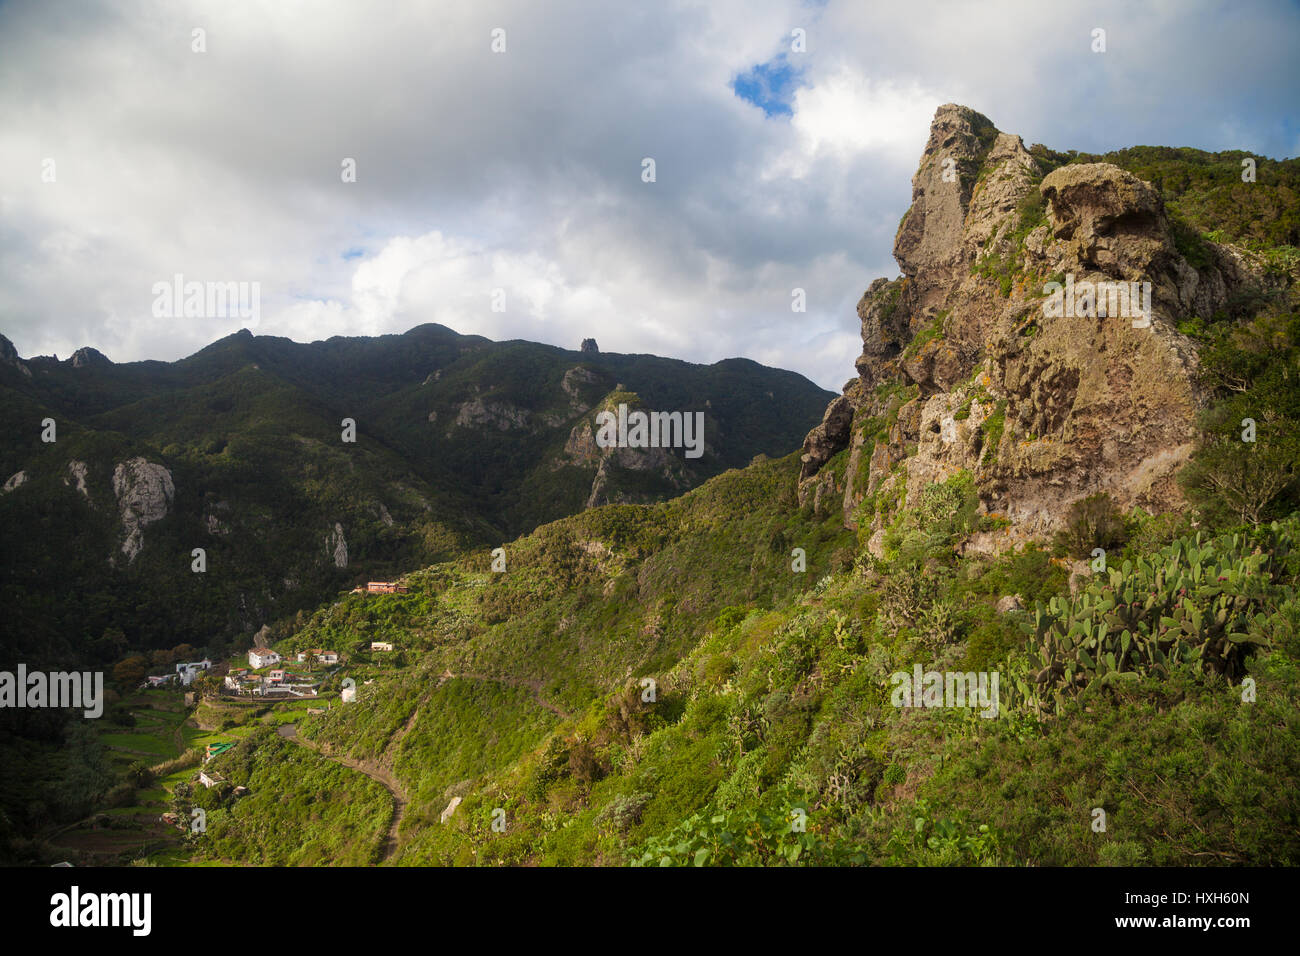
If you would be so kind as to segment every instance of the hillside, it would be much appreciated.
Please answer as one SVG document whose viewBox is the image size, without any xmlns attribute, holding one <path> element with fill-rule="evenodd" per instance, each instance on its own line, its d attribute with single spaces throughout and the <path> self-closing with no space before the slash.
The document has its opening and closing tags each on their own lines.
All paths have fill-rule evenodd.
<svg viewBox="0 0 1300 956">
<path fill-rule="evenodd" d="M 903 275 L 873 281 L 859 306 L 864 347 L 853 379 L 794 453 L 750 463 L 717 455 L 718 472 L 679 496 L 648 502 L 592 503 L 498 545 L 489 541 L 407 572 L 407 594 L 348 594 L 307 614 L 281 618 L 262 636 L 284 654 L 334 647 L 346 662 L 327 676 L 320 706 L 231 699 L 205 678 L 194 717 L 206 735 L 236 744 L 210 764 L 225 776 L 218 787 L 171 786 L 173 810 L 205 809 L 207 831 L 187 836 L 180 857 L 193 862 L 437 865 L 1296 865 L 1300 860 L 1300 324 L 1296 300 L 1295 161 L 1259 163 L 1258 198 L 1233 201 L 1240 154 L 1140 148 L 1097 158 L 1030 148 L 971 109 L 938 109 L 894 248 Z M 417 405 L 411 382 L 368 405 L 370 418 L 479 418 L 505 436 L 559 411 L 568 394 L 575 418 L 553 427 L 550 449 L 580 450 L 584 417 L 623 395 L 665 401 L 636 379 L 637 359 L 572 378 L 565 357 L 535 383 L 478 393 L 452 369 L 433 377 L 439 404 Z M 1150 282 L 1150 305 L 1139 316 L 1054 313 L 1048 285 Z M 51 790 L 83 797 L 116 778 L 87 781 L 65 768 Z M 501 382 L 518 346 L 508 342 L 474 378 Z M 475 498 L 548 486 L 537 470 Z M 403 460 L 416 460 L 413 434 L 393 425 L 389 442 Z M 750 392 L 726 414 L 742 430 L 760 399 Z M 8 850 L 24 860 L 44 860 L 52 851 L 37 839 Z M 489 514 L 509 525 L 508 493 Z M 1251 224 L 1274 207 L 1281 229 Z M 452 442 L 442 460 L 471 468 Z"/>
<path fill-rule="evenodd" d="M 661 501 L 760 454 L 783 455 L 795 447 L 829 395 L 800 376 L 736 358 L 705 366 L 656 357 L 571 351 L 519 341 L 498 343 L 427 324 L 400 335 L 300 343 L 241 331 L 181 361 L 116 364 L 89 348 L 65 360 L 22 357 L 0 338 L 0 485 L 0 594 L 10 611 L 0 643 L 0 661 L 34 654 L 47 661 L 113 660 L 127 650 L 193 645 L 217 652 L 366 578 L 384 578 L 485 545 L 495 545 L 544 523 L 606 501 Z M 591 438 L 594 413 L 613 398 L 651 408 L 705 413 L 703 455 L 688 459 L 680 449 L 598 449 Z M 194 548 L 205 549 L 206 572 L 191 571 Z M 56 422 L 55 442 L 41 441 L 46 418 Z M 345 418 L 355 422 L 355 442 L 344 442 Z"/>
</svg>

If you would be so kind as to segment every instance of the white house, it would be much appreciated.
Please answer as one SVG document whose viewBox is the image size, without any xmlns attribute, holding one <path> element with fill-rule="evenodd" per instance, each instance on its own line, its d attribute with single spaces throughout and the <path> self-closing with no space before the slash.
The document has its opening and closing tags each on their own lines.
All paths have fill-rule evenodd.
<svg viewBox="0 0 1300 956">
<path fill-rule="evenodd" d="M 281 656 L 276 652 L 267 648 L 261 647 L 255 647 L 248 652 L 248 658 L 250 666 L 254 669 L 258 669 L 275 665 L 281 662 Z"/>
<path fill-rule="evenodd" d="M 339 656 L 337 652 L 332 650 L 322 650 L 317 654 L 318 661 L 323 664 L 336 664 L 339 660 Z"/>
<path fill-rule="evenodd" d="M 182 685 L 189 686 L 200 671 L 206 670 L 211 668 L 212 664 L 210 660 L 205 659 L 201 661 L 180 663 L 176 663 L 176 672 Z"/>
<path fill-rule="evenodd" d="M 371 643 L 370 647 L 371 651 L 390 652 L 394 650 L 394 645 L 390 642 L 375 641 Z"/>
<path fill-rule="evenodd" d="M 285 672 L 281 669 L 273 669 L 267 673 L 267 682 L 271 684 L 278 684 L 283 682 L 285 678 Z"/>
</svg>

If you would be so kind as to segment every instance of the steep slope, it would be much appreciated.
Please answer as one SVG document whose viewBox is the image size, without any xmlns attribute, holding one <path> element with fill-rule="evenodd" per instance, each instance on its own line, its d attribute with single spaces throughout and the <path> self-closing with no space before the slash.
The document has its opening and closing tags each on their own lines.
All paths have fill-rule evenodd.
<svg viewBox="0 0 1300 956">
<path fill-rule="evenodd" d="M 1300 531 L 1295 519 L 1211 536 L 1190 528 L 1176 476 L 1198 447 L 1200 411 L 1218 394 L 1198 373 L 1205 322 L 1227 331 L 1258 308 L 1293 309 L 1294 261 L 1282 246 L 1260 251 L 1199 236 L 1152 186 L 1114 164 L 1024 146 L 969 109 L 940 107 L 895 245 L 903 277 L 874 282 L 860 305 L 864 346 L 856 377 L 807 438 L 800 460 L 752 465 L 659 507 L 606 507 L 544 527 L 505 548 L 506 569 L 490 573 L 488 557 L 410 575 L 412 594 L 341 602 L 284 639 L 286 650 L 328 643 L 352 649 L 359 700 L 305 722 L 300 730 L 335 751 L 390 766 L 412 797 L 399 832 L 398 863 L 889 864 L 1295 863 L 1297 814 Z M 1082 535 L 1070 503 L 1100 489 L 1110 493 L 1110 570 L 1082 576 L 1036 540 L 1059 528 Z M 1150 306 L 1136 315 L 1045 308 L 1051 283 L 1140 283 L 1150 283 Z M 1294 316 L 1249 345 L 1248 378 L 1285 384 L 1297 351 Z M 995 680 L 990 697 L 946 702 L 954 678 Z M 899 700 L 918 671 L 939 676 L 938 699 Z M 1199 226 L 1246 242 L 1243 224 L 1207 219 Z M 1214 209 L 1196 188 L 1178 194 L 1190 209 Z M 378 634 L 400 648 L 392 658 L 366 650 Z M 1283 186 L 1270 191 L 1289 217 L 1296 205 Z M 1100 835 L 1090 824 L 1100 808 L 1112 825 Z M 799 546 L 808 549 L 808 576 L 797 572 Z M 1265 373 L 1270 342 L 1281 371 Z"/>
<path fill-rule="evenodd" d="M 976 548 L 1002 547 L 1058 528 L 1069 502 L 1104 491 L 1122 506 L 1166 512 L 1183 501 L 1175 478 L 1195 447 L 1197 414 L 1204 404 L 1194 343 L 1179 330 L 1188 319 L 1227 320 L 1292 292 L 1296 263 L 1225 241 L 1249 235 L 1245 223 L 1233 216 L 1212 242 L 1169 211 L 1160 191 L 1114 163 L 1126 162 L 1184 187 L 1176 199 L 1203 218 L 1225 192 L 1256 189 L 1252 204 L 1293 206 L 1297 164 L 1261 161 L 1272 182 L 1232 185 L 1241 154 L 1192 154 L 1202 165 L 1140 148 L 1105 158 L 1057 153 L 996 130 L 988 119 L 962 106 L 939 107 L 913 183 L 913 203 L 901 222 L 894 248 L 903 276 L 873 281 L 859 305 L 864 347 L 857 374 L 805 442 L 801 499 L 842 502 L 844 520 L 879 554 L 892 500 L 914 501 L 921 488 L 967 469 L 976 479 L 982 512 L 1007 518 L 1011 529 L 973 541 Z M 823 466 L 844 449 L 848 456 L 841 469 L 822 472 Z M 1295 242 L 1289 226 L 1268 239 Z M 1199 179 L 1180 174 L 1189 166 L 1201 170 Z"/>
<path fill-rule="evenodd" d="M 383 862 L 415 864 L 863 865 L 1296 865 L 1300 859 L 1300 515 L 1299 315 L 1295 314 L 1293 236 L 1213 218 L 1224 160 L 1215 160 L 1209 186 L 1181 189 L 1177 207 L 1119 166 L 1023 145 L 968 109 L 940 107 L 897 243 L 903 278 L 873 282 L 860 308 L 865 336 L 859 372 L 795 455 L 726 472 L 665 503 L 602 505 L 539 527 L 490 554 L 486 549 L 406 575 L 409 593 L 347 596 L 263 635 L 284 653 L 324 646 L 342 649 L 348 664 L 329 679 L 324 713 L 205 702 L 249 734 L 215 764 L 229 780 L 201 797 L 210 828 L 192 844 L 197 860 L 375 862 L 394 805 L 403 812 Z M 1074 281 L 1151 281 L 1152 307 L 1140 317 L 1053 314 L 1036 292 L 1071 269 Z M 509 400 L 506 388 L 475 402 L 471 386 L 448 394 L 449 407 L 506 434 L 551 410 Z M 1183 461 L 1216 478 L 1215 450 L 1246 479 L 1278 479 L 1272 497 L 1240 502 L 1233 489 L 1209 480 L 1188 510 L 1173 479 Z M 327 779 L 353 803 L 379 779 L 400 796 L 356 817 L 329 803 L 294 826 L 262 827 L 321 792 L 308 778 Z M 616 401 L 639 401 L 623 371 L 609 393 L 597 366 L 559 378 L 577 422 Z M 1130 153 L 1171 182 L 1189 159 Z M 1243 448 L 1236 423 L 1259 408 L 1259 453 Z M 309 748 L 287 748 L 270 727 L 289 719 Z M 1298 204 L 1274 181 L 1266 195 L 1291 222 Z M 575 424 L 563 453 L 594 453 Z M 1100 543 L 1106 563 L 1070 564 Z M 235 784 L 261 791 L 255 802 L 232 794 Z M 1295 161 L 1260 168 L 1292 176 Z M 332 697 L 353 680 L 355 701 Z M 1061 527 L 1051 551 L 1039 538 Z"/>
<path fill-rule="evenodd" d="M 229 642 L 357 582 L 452 557 L 466 548 L 493 544 L 601 500 L 662 500 L 759 453 L 788 453 L 828 395 L 800 376 L 733 359 L 708 367 L 652 357 L 579 353 L 523 342 L 497 343 L 427 324 L 400 335 L 309 343 L 238 332 L 179 362 L 114 364 L 92 348 L 66 359 L 19 357 L 9 341 L 0 338 L 0 554 L 0 589 L 11 612 L 0 639 L 0 657 L 69 662 L 82 656 L 110 661 L 124 650 L 186 644 L 221 651 Z M 666 408 L 706 412 L 706 453 L 693 461 L 677 450 L 625 449 L 575 457 L 564 450 L 575 431 L 589 430 L 596 405 L 623 386 Z M 195 548 L 203 549 L 206 571 L 192 570 Z M 42 441 L 46 419 L 55 422 L 54 441 Z M 345 418 L 354 422 L 355 442 L 344 441 Z"/>
</svg>

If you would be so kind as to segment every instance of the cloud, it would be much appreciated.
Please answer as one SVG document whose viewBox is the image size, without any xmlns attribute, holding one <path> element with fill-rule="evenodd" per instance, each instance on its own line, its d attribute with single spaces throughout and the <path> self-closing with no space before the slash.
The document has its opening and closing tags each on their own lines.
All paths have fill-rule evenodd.
<svg viewBox="0 0 1300 956">
<path fill-rule="evenodd" d="M 25 355 L 95 345 L 116 360 L 181 357 L 241 325 L 298 339 L 397 332 L 428 320 L 496 338 L 525 338 L 573 348 L 589 334 L 607 351 L 650 351 L 705 362 L 738 355 L 794 369 L 833 389 L 849 376 L 860 347 L 855 303 L 872 278 L 897 274 L 890 247 L 935 106 L 964 101 L 1030 142 L 1093 150 L 1145 142 L 1247 149 L 1276 157 L 1297 151 L 1297 79 L 1289 61 L 1300 35 L 1295 8 L 1279 4 L 1094 4 L 1081 13 L 1050 4 L 995 2 L 972 16 L 961 5 L 740 2 L 644 7 L 573 2 L 410 5 L 152 2 L 123 5 L 5 3 L 0 16 L 0 327 Z M 261 282 L 261 320 L 151 318 L 151 284 L 179 273 L 196 280 Z M 1090 53 L 1090 29 L 1108 29 L 1108 53 Z M 791 312 L 791 289 L 805 289 L 808 312 Z M 657 182 L 641 181 L 642 158 L 656 159 Z M 491 30 L 506 30 L 506 53 L 491 52 Z M 205 29 L 207 53 L 192 52 L 192 30 Z M 356 183 L 341 181 L 343 159 L 356 160 Z M 56 160 L 57 182 L 40 180 L 45 158 Z M 807 53 L 792 50 L 792 29 L 806 31 Z M 505 311 L 493 311 L 493 289 L 504 290 Z"/>
</svg>

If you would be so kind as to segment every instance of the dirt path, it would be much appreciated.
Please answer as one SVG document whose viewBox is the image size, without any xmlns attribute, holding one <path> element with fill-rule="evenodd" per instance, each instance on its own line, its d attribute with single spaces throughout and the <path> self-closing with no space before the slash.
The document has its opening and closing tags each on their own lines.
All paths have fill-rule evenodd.
<svg viewBox="0 0 1300 956">
<path fill-rule="evenodd" d="M 277 734 L 294 743 L 312 750 L 327 759 L 367 776 L 385 788 L 393 801 L 394 810 L 379 862 L 387 862 L 395 854 L 398 843 L 398 828 L 407 804 L 400 785 L 387 769 L 370 761 L 359 761 L 350 757 L 334 755 L 324 750 L 313 741 L 298 737 L 296 724 L 282 724 L 277 727 Z"/>
</svg>

